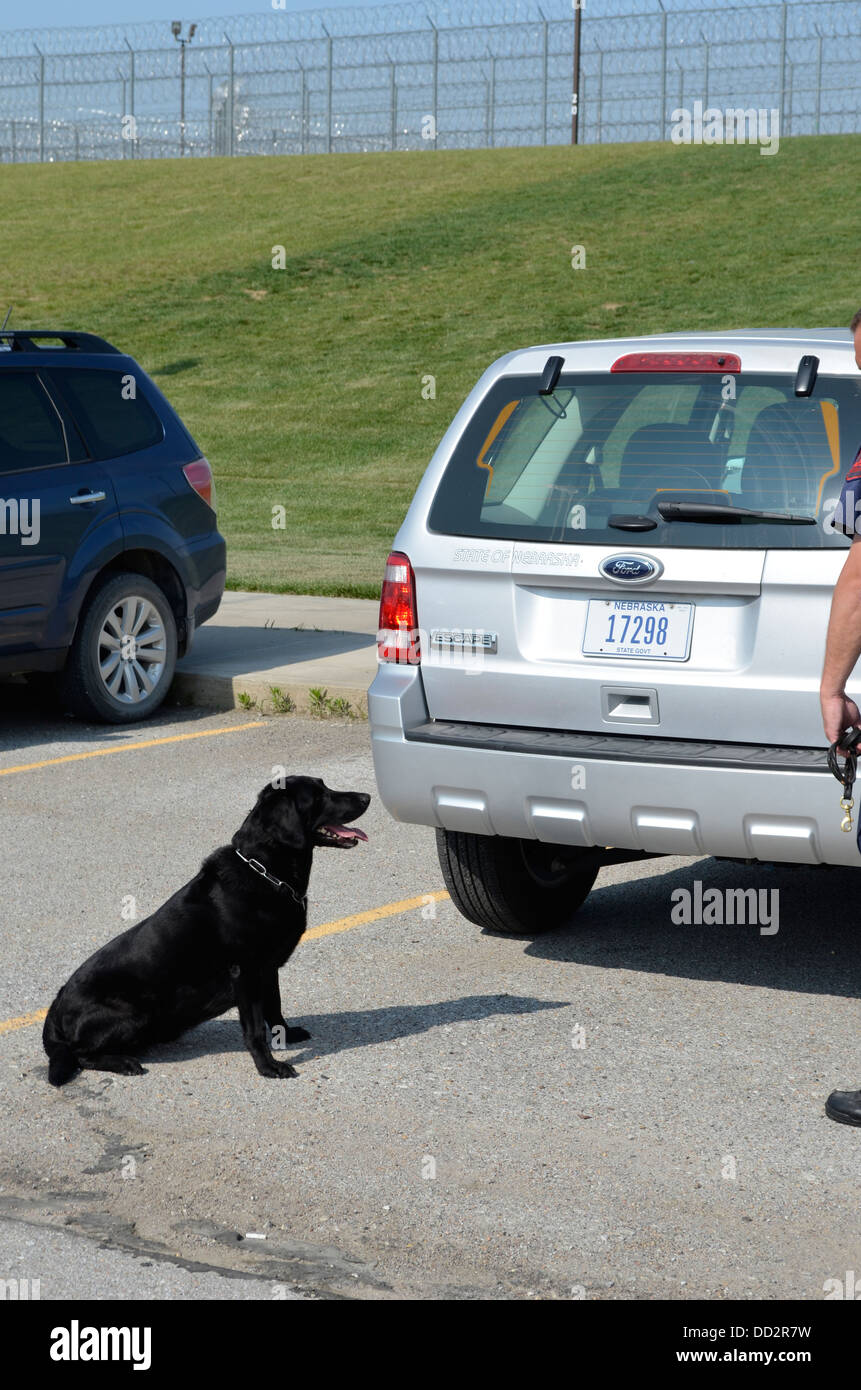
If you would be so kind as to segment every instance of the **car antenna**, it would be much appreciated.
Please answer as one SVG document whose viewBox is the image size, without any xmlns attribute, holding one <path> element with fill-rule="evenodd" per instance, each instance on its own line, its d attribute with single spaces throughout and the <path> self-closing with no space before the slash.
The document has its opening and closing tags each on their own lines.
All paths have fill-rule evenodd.
<svg viewBox="0 0 861 1390">
<path fill-rule="evenodd" d="M 2 329 L 0 329 L 0 332 L 4 331 L 9 320 L 12 310 L 12 305 L 10 305 L 9 309 L 3 322 Z"/>
</svg>

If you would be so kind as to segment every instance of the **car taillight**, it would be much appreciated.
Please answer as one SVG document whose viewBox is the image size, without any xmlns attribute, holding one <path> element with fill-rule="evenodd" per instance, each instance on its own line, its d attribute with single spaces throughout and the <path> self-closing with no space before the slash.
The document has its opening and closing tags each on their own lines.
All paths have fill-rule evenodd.
<svg viewBox="0 0 861 1390">
<path fill-rule="evenodd" d="M 421 657 L 413 570 L 407 555 L 393 551 L 388 557 L 382 587 L 377 640 L 379 661 L 419 664 Z"/>
<path fill-rule="evenodd" d="M 214 480 L 211 468 L 206 458 L 202 457 L 184 466 L 182 471 L 191 488 L 215 511 L 215 489 Z"/>
<path fill-rule="evenodd" d="M 736 354 L 720 353 L 666 353 L 649 352 L 627 354 L 614 361 L 610 372 L 637 372 L 684 371 L 738 373 L 742 370 L 740 359 Z"/>
</svg>

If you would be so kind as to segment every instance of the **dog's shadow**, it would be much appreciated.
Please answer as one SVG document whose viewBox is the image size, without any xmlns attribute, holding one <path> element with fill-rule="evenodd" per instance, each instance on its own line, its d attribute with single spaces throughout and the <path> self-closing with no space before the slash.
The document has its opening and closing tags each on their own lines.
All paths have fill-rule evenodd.
<svg viewBox="0 0 861 1390">
<path fill-rule="evenodd" d="M 495 1016 L 509 1016 L 534 1013 L 545 1010 L 571 1007 L 568 1000 L 549 1001 L 527 996 L 503 994 L 469 996 L 427 1004 L 312 1015 L 288 1015 L 289 1025 L 305 1027 L 311 1034 L 311 1040 L 274 1051 L 277 1057 L 286 1056 L 293 1064 L 312 1061 L 344 1051 L 394 1041 L 460 1022 L 475 1022 Z M 223 1017 L 197 1026 L 175 1041 L 150 1048 L 142 1059 L 146 1065 L 186 1061 L 198 1057 L 246 1050 L 239 1021 Z"/>
</svg>

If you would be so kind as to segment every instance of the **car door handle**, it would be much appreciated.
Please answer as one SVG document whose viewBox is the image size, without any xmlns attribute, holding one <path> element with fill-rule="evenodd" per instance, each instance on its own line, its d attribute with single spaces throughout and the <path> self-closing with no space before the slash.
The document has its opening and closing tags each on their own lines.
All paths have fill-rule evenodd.
<svg viewBox="0 0 861 1390">
<path fill-rule="evenodd" d="M 81 492 L 70 497 L 69 501 L 73 505 L 89 504 L 105 500 L 107 495 L 104 491 Z"/>
</svg>

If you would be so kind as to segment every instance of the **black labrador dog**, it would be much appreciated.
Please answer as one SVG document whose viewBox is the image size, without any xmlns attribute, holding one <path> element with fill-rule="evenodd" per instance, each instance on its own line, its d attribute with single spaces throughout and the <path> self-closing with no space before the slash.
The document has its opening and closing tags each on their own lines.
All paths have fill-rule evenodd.
<svg viewBox="0 0 861 1390">
<path fill-rule="evenodd" d="M 366 793 L 332 791 L 320 779 L 294 775 L 266 785 L 232 841 L 209 855 L 196 875 L 153 914 L 105 944 L 77 969 L 54 999 L 44 1024 L 43 1043 L 49 1057 L 49 1083 L 60 1087 L 81 1067 L 131 1075 L 145 1071 L 136 1056 L 154 1044 L 173 1040 L 187 1030 L 237 1006 L 246 1045 L 261 1076 L 278 1078 L 298 1075 L 292 1065 L 273 1056 L 268 1028 L 283 1030 L 284 1042 L 298 1042 L 311 1036 L 303 1028 L 290 1028 L 282 1016 L 278 972 L 296 948 L 306 926 L 307 891 L 314 847 L 349 848 L 368 837 L 349 823 L 363 815 L 371 799 Z"/>
</svg>

